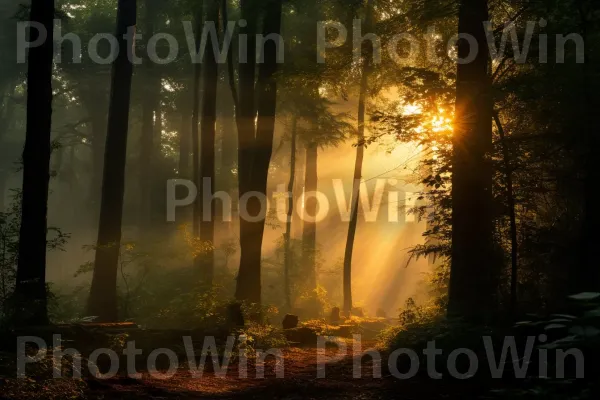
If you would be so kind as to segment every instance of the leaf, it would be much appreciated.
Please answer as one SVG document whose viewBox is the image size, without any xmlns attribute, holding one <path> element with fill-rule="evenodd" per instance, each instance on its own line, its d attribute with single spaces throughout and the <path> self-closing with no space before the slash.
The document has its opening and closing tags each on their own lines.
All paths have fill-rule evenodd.
<svg viewBox="0 0 600 400">
<path fill-rule="evenodd" d="M 549 324 L 543 329 L 547 330 L 556 329 L 560 329 L 567 328 L 567 326 L 562 324 Z"/>
<path fill-rule="evenodd" d="M 591 318 L 600 317 L 600 308 L 598 308 L 593 310 L 587 311 L 584 315 L 584 317 L 589 318 Z"/>
<path fill-rule="evenodd" d="M 552 314 L 551 317 L 557 318 L 561 318 L 576 319 L 577 317 L 572 315 L 564 314 Z"/>
<path fill-rule="evenodd" d="M 600 293 L 592 292 L 584 292 L 578 294 L 569 296 L 570 299 L 581 301 L 587 301 L 594 300 L 600 298 Z"/>
</svg>

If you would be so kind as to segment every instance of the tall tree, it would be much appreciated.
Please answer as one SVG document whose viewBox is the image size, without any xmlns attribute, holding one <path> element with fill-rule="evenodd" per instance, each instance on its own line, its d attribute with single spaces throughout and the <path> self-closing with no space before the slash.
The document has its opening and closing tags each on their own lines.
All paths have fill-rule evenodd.
<svg viewBox="0 0 600 400">
<path fill-rule="evenodd" d="M 201 96 L 200 89 L 202 74 L 202 64 L 197 60 L 195 62 L 193 84 L 192 124 L 191 128 L 192 132 L 192 170 L 193 180 L 197 188 L 201 188 L 202 186 L 200 171 L 200 134 L 199 129 Z M 195 5 L 194 16 L 196 31 L 195 35 L 196 45 L 196 51 L 199 55 L 203 26 L 203 15 L 204 1 L 202 0 Z M 202 200 L 201 196 L 197 196 L 193 209 L 192 220 L 193 234 L 195 238 L 199 238 L 200 232 L 201 204 Z M 200 258 L 199 253 L 194 259 L 194 266 L 199 268 Z"/>
<path fill-rule="evenodd" d="M 261 256 L 266 214 L 266 210 L 261 210 L 261 201 L 255 196 L 246 199 L 252 191 L 266 195 L 268 173 L 272 152 L 276 110 L 277 84 L 275 76 L 280 48 L 277 38 L 281 32 L 282 0 L 267 0 L 263 22 L 263 36 L 268 39 L 263 46 L 264 62 L 260 65 L 257 82 L 255 82 L 256 66 L 256 36 L 259 13 L 253 1 L 241 0 L 242 18 L 246 20 L 246 26 L 240 28 L 240 34 L 246 34 L 248 39 L 244 51 L 245 62 L 240 62 L 239 71 L 239 88 L 238 109 L 236 113 L 238 126 L 238 151 L 239 195 L 247 201 L 247 213 L 253 219 L 240 218 L 240 243 L 241 251 L 239 272 L 237 277 L 236 300 L 260 304 L 261 300 Z"/>
<path fill-rule="evenodd" d="M 294 213 L 294 192 L 296 169 L 297 134 L 297 127 L 298 119 L 295 114 L 292 118 L 290 156 L 290 175 L 288 183 L 287 192 L 289 196 L 288 200 L 286 222 L 286 227 L 284 235 L 284 286 L 285 304 L 288 310 L 292 308 L 290 274 L 293 263 L 293 253 L 291 248 L 292 226 L 292 221 Z"/>
<path fill-rule="evenodd" d="M 19 322 L 25 325 L 46 324 L 48 320 L 47 309 L 46 277 L 47 211 L 48 193 L 50 172 L 52 111 L 53 27 L 55 5 L 53 0 L 31 0 L 30 21 L 43 25 L 47 35 L 42 45 L 29 50 L 27 78 L 27 121 L 25 147 L 23 153 L 23 175 L 21 224 L 19 238 L 17 278 L 15 290 L 19 306 L 16 311 Z M 32 41 L 40 37 L 41 33 L 37 28 L 30 28 L 30 37 Z"/>
<path fill-rule="evenodd" d="M 316 241 L 317 225 L 314 219 L 318 210 L 318 201 L 314 195 L 304 199 L 304 218 L 302 240 L 302 266 L 305 270 L 307 281 L 307 285 L 310 290 L 315 290 L 317 286 L 316 265 Z M 304 189 L 304 194 L 315 193 L 318 188 L 318 145 L 315 140 L 308 141 L 305 147 L 306 153 L 305 164 Z"/>
<path fill-rule="evenodd" d="M 161 78 L 156 68 L 151 61 L 147 53 L 143 63 L 144 79 L 142 103 L 142 122 L 140 140 L 140 158 L 139 162 L 140 178 L 140 206 L 139 225 L 142 232 L 147 232 L 151 225 L 153 183 L 156 149 L 156 139 L 157 133 L 160 129 L 159 118 L 160 111 L 159 106 L 161 86 Z M 143 31 L 145 37 L 149 39 L 155 33 L 157 24 L 157 14 L 159 10 L 158 0 L 145 0 L 145 21 Z"/>
<path fill-rule="evenodd" d="M 458 59 L 452 165 L 452 260 L 450 279 L 448 314 L 472 321 L 482 321 L 488 316 L 492 305 L 493 291 L 491 285 L 491 265 L 493 261 L 492 186 L 492 168 L 486 156 L 492 149 L 492 119 L 491 80 L 488 74 L 488 47 L 483 22 L 488 20 L 488 0 L 462 0 L 459 7 L 458 30 L 459 34 L 474 37 L 479 48 L 471 47 L 467 39 L 458 40 Z M 467 62 L 471 53 L 475 54 L 473 61 Z"/>
<path fill-rule="evenodd" d="M 214 49 L 208 43 L 205 47 L 203 64 L 204 64 L 203 105 L 200 146 L 201 152 L 200 176 L 202 177 L 202 185 L 199 190 L 200 196 L 202 200 L 200 204 L 200 237 L 205 249 L 200 259 L 203 280 L 208 286 L 212 284 L 214 272 L 214 248 L 215 206 L 213 201 L 208 202 L 212 197 L 215 191 L 215 145 L 217 110 L 218 65 Z M 212 22 L 218 27 L 219 21 L 220 0 L 209 0 L 207 6 L 207 21 Z"/>
<path fill-rule="evenodd" d="M 358 219 L 358 208 L 360 200 L 360 186 L 362 178 L 362 173 L 364 154 L 365 123 L 366 107 L 366 99 L 368 87 L 368 81 L 372 66 L 373 49 L 372 46 L 365 53 L 363 50 L 361 77 L 358 107 L 358 136 L 357 149 L 354 170 L 351 205 L 351 217 L 348 230 L 343 265 L 343 310 L 346 315 L 350 315 L 352 308 L 352 263 L 353 251 Z M 366 26 L 371 27 L 373 16 L 373 0 L 368 0 L 366 7 Z"/>
<path fill-rule="evenodd" d="M 100 321 L 116 321 L 118 317 L 117 294 L 117 274 L 121 243 L 127 143 L 130 105 L 131 83 L 133 71 L 132 56 L 132 47 L 137 15 L 137 7 L 136 0 L 118 0 L 116 37 L 119 44 L 119 51 L 113 64 L 107 135 L 106 140 L 100 217 L 95 257 L 94 270 L 88 307 L 88 314 L 97 316 Z"/>
</svg>

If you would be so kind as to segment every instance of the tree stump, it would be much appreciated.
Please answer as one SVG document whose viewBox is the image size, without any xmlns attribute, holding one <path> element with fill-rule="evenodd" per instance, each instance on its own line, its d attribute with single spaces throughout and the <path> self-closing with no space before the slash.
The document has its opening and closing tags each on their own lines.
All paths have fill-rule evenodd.
<svg viewBox="0 0 600 400">
<path fill-rule="evenodd" d="M 331 323 L 336 324 L 340 322 L 340 308 L 338 307 L 333 307 L 331 311 L 330 320 Z"/>
<path fill-rule="evenodd" d="M 282 323 L 283 329 L 292 329 L 297 327 L 299 322 L 299 317 L 295 315 L 290 314 L 286 314 L 284 318 Z"/>
</svg>

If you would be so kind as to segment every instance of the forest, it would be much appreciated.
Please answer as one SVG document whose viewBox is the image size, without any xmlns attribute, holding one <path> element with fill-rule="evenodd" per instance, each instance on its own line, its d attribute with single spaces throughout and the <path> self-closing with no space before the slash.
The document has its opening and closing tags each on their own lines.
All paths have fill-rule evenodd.
<svg viewBox="0 0 600 400">
<path fill-rule="evenodd" d="M 595 250 L 600 241 L 600 208 L 594 202 L 600 167 L 594 156 L 600 137 L 600 2 L 593 0 L 0 0 L 0 399 L 231 399 L 236 398 L 325 399 L 593 399 L 600 393 L 600 273 Z"/>
</svg>

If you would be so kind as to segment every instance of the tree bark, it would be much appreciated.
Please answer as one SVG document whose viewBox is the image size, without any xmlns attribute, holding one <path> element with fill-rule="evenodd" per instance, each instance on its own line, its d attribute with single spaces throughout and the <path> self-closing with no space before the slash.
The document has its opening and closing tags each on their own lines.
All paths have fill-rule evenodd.
<svg viewBox="0 0 600 400">
<path fill-rule="evenodd" d="M 23 157 L 22 209 L 18 251 L 19 255 L 15 293 L 17 302 L 16 317 L 19 323 L 25 325 L 43 325 L 48 324 L 46 283 L 47 209 L 50 168 L 51 145 L 52 103 L 53 35 L 53 22 L 55 9 L 53 0 L 31 0 L 30 21 L 42 24 L 46 30 L 47 36 L 43 44 L 29 50 L 27 85 L 27 116 L 26 136 Z M 35 40 L 39 34 L 37 29 L 30 29 L 31 40 Z"/>
<path fill-rule="evenodd" d="M 598 229 L 600 222 L 600 211 L 597 205 L 597 186 L 600 179 L 600 167 L 597 160 L 597 151 L 599 143 L 600 125 L 598 121 L 597 112 L 599 104 L 598 95 L 594 88 L 597 87 L 597 73 L 594 69 L 593 61 L 589 55 L 594 52 L 587 50 L 584 55 L 584 61 L 582 65 L 582 87 L 584 88 L 583 107 L 585 120 L 583 134 L 584 152 L 584 193 L 581 244 L 582 242 L 581 260 L 572 270 L 570 280 L 570 293 L 591 292 L 600 292 L 600 270 L 597 264 L 597 247 L 600 240 L 600 233 Z M 593 10 L 592 2 L 581 0 L 577 2 L 580 23 L 580 30 L 585 43 L 589 42 L 593 21 L 589 20 Z"/>
<path fill-rule="evenodd" d="M 245 52 L 247 63 L 240 62 L 240 92 L 238 122 L 238 139 L 239 143 L 238 162 L 240 198 L 253 191 L 266 195 L 268 174 L 272 151 L 275 122 L 277 87 L 275 76 L 277 69 L 277 59 L 278 53 L 276 44 L 271 40 L 264 45 L 264 62 L 260 67 L 256 94 L 254 88 L 254 82 L 256 59 L 256 26 L 257 18 L 255 5 L 248 0 L 241 0 L 242 16 L 247 22 L 247 26 L 239 30 L 241 34 L 248 34 L 248 47 Z M 261 263 L 262 241 L 264 233 L 266 210 L 261 210 L 260 200 L 254 196 L 247 201 L 247 210 L 249 215 L 257 218 L 255 223 L 240 217 L 240 237 L 241 247 L 240 266 L 237 279 L 236 300 L 261 304 Z M 281 20 L 282 4 L 281 0 L 271 0 L 267 3 L 263 27 L 265 36 L 281 33 Z M 255 110 L 254 93 L 258 97 L 258 117 L 255 128 Z"/>
<path fill-rule="evenodd" d="M 453 139 L 452 176 L 452 260 L 450 278 L 448 314 L 452 317 L 461 317 L 470 322 L 481 322 L 489 318 L 493 303 L 494 289 L 492 285 L 493 241 L 493 224 L 491 207 L 492 199 L 492 167 L 485 157 L 492 150 L 492 107 L 490 95 L 491 81 L 488 72 L 488 47 L 483 22 L 488 20 L 488 5 L 486 0 L 462 0 L 459 9 L 458 33 L 470 35 L 475 38 L 478 44 L 478 52 L 473 62 L 459 63 L 457 69 L 456 107 Z M 463 39 L 458 42 L 458 59 L 467 59 L 471 50 L 468 41 Z"/>
<path fill-rule="evenodd" d="M 117 38 L 120 50 L 113 64 L 107 135 L 106 139 L 103 180 L 100 218 L 95 258 L 95 263 L 88 308 L 89 315 L 98 316 L 98 321 L 116 321 L 118 317 L 117 294 L 117 274 L 121 242 L 126 158 L 131 86 L 133 68 L 131 55 L 134 31 L 136 23 L 136 0 L 119 0 L 117 14 Z"/>
</svg>

